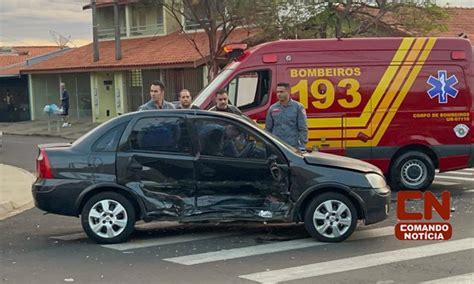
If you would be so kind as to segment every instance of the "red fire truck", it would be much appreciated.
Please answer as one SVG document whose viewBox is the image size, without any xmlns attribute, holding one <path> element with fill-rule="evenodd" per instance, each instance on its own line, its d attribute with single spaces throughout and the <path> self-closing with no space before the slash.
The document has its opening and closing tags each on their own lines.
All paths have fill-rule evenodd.
<svg viewBox="0 0 474 284">
<path fill-rule="evenodd" d="M 304 104 L 308 116 L 309 140 L 307 147 L 321 151 L 358 158 L 370 162 L 383 170 L 393 188 L 420 189 L 430 187 L 437 168 L 442 172 L 474 166 L 474 104 L 474 66 L 472 60 L 473 48 L 468 40 L 457 38 L 362 38 L 351 39 L 283 40 L 265 43 L 248 49 L 241 45 L 231 45 L 224 48 L 235 58 L 199 95 L 193 103 L 205 110 L 213 105 L 216 90 L 227 89 L 231 103 L 260 124 L 264 122 L 268 107 L 277 101 L 276 86 L 277 82 L 290 82 L 292 98 Z"/>
</svg>

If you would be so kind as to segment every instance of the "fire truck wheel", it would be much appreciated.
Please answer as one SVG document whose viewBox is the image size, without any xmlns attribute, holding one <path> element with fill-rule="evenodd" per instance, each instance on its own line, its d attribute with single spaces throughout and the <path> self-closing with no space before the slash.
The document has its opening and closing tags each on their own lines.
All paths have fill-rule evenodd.
<svg viewBox="0 0 474 284">
<path fill-rule="evenodd" d="M 345 196 L 339 193 L 331 192 L 327 192 L 316 197 L 308 206 L 305 211 L 304 221 L 305 227 L 309 234 L 317 240 L 324 242 L 340 242 L 348 238 L 354 231 L 356 227 L 358 218 L 356 209 L 353 203 Z"/>
<path fill-rule="evenodd" d="M 425 153 L 414 151 L 409 151 L 398 157 L 392 165 L 390 173 L 391 186 L 393 190 L 405 189 L 416 190 L 429 188 L 435 176 L 435 168 L 432 160 Z"/>
</svg>

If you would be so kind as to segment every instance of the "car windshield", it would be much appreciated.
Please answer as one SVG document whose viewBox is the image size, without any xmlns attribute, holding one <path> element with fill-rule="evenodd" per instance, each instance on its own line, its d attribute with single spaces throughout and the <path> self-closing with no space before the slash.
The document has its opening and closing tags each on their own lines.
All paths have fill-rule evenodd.
<svg viewBox="0 0 474 284">
<path fill-rule="evenodd" d="M 225 69 L 206 86 L 199 94 L 195 99 L 193 102 L 193 104 L 200 107 L 204 103 L 206 99 L 216 91 L 216 87 L 220 85 L 224 80 L 228 78 L 228 75 L 233 71 L 230 69 Z"/>
<path fill-rule="evenodd" d="M 256 122 L 249 117 L 245 115 L 241 116 L 237 115 L 234 116 L 238 117 L 242 117 L 255 128 L 258 129 L 268 135 L 271 136 L 273 140 L 275 140 L 291 151 L 297 154 L 301 154 L 300 150 L 290 145 L 284 141 L 280 138 L 268 131 L 261 127 L 256 124 Z"/>
<path fill-rule="evenodd" d="M 265 133 L 269 135 L 275 140 L 276 140 L 284 146 L 289 149 L 293 152 L 297 154 L 301 154 L 300 150 L 290 145 L 284 141 L 280 138 L 268 131 L 264 129 L 262 129 Z"/>
</svg>

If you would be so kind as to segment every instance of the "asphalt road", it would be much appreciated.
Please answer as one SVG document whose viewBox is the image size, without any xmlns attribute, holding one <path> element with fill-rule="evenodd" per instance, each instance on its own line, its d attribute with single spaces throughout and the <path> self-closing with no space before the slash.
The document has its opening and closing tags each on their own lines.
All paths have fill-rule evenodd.
<svg viewBox="0 0 474 284">
<path fill-rule="evenodd" d="M 0 163 L 6 164 L 22 168 L 27 170 L 31 172 L 35 172 L 35 160 L 38 155 L 38 144 L 61 142 L 69 142 L 71 141 L 61 138 L 47 137 L 25 136 L 7 135 L 3 135 L 3 145 L 0 152 Z"/>
<path fill-rule="evenodd" d="M 79 219 L 52 215 L 44 215 L 40 210 L 34 209 L 0 222 L 0 280 L 4 283 L 228 283 L 284 282 L 293 283 L 453 283 L 466 279 L 466 283 L 474 283 L 474 228 L 473 224 L 474 186 L 474 168 L 460 171 L 438 174 L 431 191 L 439 196 L 444 189 L 450 191 L 452 210 L 450 220 L 454 232 L 451 241 L 398 241 L 392 234 L 397 221 L 394 211 L 397 195 L 393 192 L 390 217 L 383 222 L 372 226 L 361 226 L 348 241 L 337 244 L 323 244 L 310 240 L 302 225 L 236 224 L 214 224 L 182 225 L 170 222 L 139 224 L 130 242 L 120 245 L 105 246 L 92 243 L 82 232 Z M 0 162 L 33 170 L 37 150 L 35 144 L 63 140 L 13 136 L 4 138 L 4 152 L 0 154 Z M 422 212 L 422 201 L 411 201 L 406 204 L 411 208 Z M 427 282 L 436 280 L 441 282 Z"/>
</svg>

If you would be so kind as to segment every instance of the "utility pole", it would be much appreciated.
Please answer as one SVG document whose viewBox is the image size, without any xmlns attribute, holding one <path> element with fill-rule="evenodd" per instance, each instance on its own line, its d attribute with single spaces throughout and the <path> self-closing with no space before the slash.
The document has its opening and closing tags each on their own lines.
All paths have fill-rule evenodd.
<svg viewBox="0 0 474 284">
<path fill-rule="evenodd" d="M 120 29 L 120 22 L 119 11 L 118 0 L 114 0 L 114 15 L 115 35 L 115 59 L 117 60 L 121 60 L 122 58 L 121 46 Z"/>
<path fill-rule="evenodd" d="M 98 30 L 97 24 L 96 5 L 96 0 L 92 0 L 91 3 L 92 11 L 92 15 L 93 35 L 93 61 L 95 62 L 99 61 L 100 58 L 99 53 L 99 49 Z"/>
</svg>

